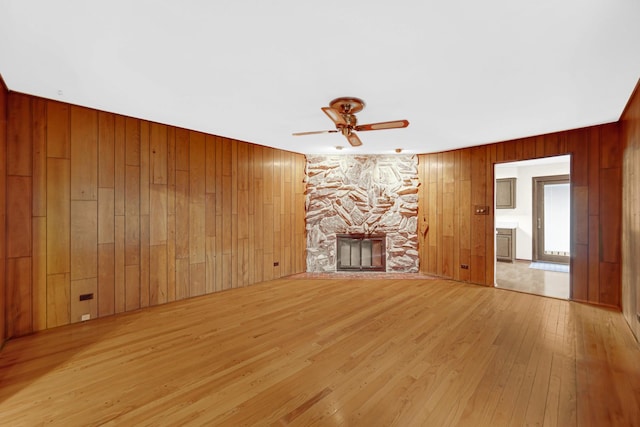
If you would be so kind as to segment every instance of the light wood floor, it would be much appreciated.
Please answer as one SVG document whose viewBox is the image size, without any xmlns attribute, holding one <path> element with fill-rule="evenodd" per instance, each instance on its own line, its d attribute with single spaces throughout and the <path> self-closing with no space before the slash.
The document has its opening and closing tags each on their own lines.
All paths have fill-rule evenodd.
<svg viewBox="0 0 640 427">
<path fill-rule="evenodd" d="M 560 300 L 441 280 L 334 280 L 288 279 L 233 290 L 124 315 L 63 327 L 8 342 L 0 354 L 0 426 L 61 425 L 193 425 L 446 426 L 450 425 L 473 426 L 541 425 L 552 426 L 640 426 L 640 349 L 619 312 Z"/>
<path fill-rule="evenodd" d="M 549 271 L 529 268 L 531 261 L 517 260 L 513 263 L 503 262 L 496 262 L 496 286 L 503 289 L 507 289 L 524 292 L 556 298 L 569 299 L 570 295 L 570 274 L 561 272 Z"/>
</svg>

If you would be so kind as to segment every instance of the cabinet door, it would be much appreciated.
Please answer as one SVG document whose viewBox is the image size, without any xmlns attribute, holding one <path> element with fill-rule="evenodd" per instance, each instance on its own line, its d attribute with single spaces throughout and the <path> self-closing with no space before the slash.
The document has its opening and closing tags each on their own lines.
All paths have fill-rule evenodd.
<svg viewBox="0 0 640 427">
<path fill-rule="evenodd" d="M 496 209 L 515 209 L 516 206 L 515 201 L 516 194 L 515 192 L 516 182 L 516 178 L 505 178 L 501 179 L 496 179 Z"/>
<path fill-rule="evenodd" d="M 496 237 L 496 256 L 498 260 L 504 260 L 511 261 L 513 260 L 512 247 L 512 236 L 509 234 L 498 234 Z"/>
<path fill-rule="evenodd" d="M 505 258 L 510 259 L 510 240 L 511 240 L 510 236 L 504 235 L 496 235 L 496 254 L 498 258 Z"/>
</svg>

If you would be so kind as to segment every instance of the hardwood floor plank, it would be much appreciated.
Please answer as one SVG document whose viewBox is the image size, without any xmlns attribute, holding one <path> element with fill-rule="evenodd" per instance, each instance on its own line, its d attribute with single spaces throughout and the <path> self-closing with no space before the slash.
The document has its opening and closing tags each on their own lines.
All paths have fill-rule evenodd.
<svg viewBox="0 0 640 427">
<path fill-rule="evenodd" d="M 0 425 L 195 425 L 435 425 L 490 426 L 535 424 L 551 426 L 594 425 L 640 425 L 640 349 L 619 312 L 557 299 L 437 279 L 331 279 L 285 278 L 43 331 L 9 341 L 0 354 Z"/>
</svg>

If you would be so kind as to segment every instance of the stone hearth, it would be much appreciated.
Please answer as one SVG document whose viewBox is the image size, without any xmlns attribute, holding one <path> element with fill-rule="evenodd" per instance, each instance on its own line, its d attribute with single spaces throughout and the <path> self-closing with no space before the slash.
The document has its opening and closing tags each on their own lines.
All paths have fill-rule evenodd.
<svg viewBox="0 0 640 427">
<path fill-rule="evenodd" d="M 417 227 L 418 209 L 418 189 L 419 183 L 417 157 L 405 155 L 320 156 L 308 155 L 306 167 L 306 221 L 307 243 L 307 272 L 330 272 L 336 270 L 336 234 L 386 234 L 386 271 L 414 273 L 419 272 L 419 261 Z"/>
</svg>

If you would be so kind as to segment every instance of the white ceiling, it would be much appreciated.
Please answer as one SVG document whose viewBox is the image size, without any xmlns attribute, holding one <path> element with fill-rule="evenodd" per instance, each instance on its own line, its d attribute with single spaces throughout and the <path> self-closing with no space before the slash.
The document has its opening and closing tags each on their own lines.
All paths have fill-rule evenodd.
<svg viewBox="0 0 640 427">
<path fill-rule="evenodd" d="M 0 0 L 0 73 L 11 90 L 45 97 L 302 153 L 335 153 L 335 145 L 348 146 L 342 153 L 389 153 L 400 147 L 407 153 L 435 152 L 614 121 L 618 119 L 640 75 L 640 0 L 510 0 L 390 1 L 368 0 L 307 2 L 292 0 L 170 0 L 56 0 Z M 408 118 L 409 128 L 359 133 L 364 145 L 354 150 L 340 134 L 293 137 L 291 132 L 330 129 L 334 126 L 320 109 L 338 96 L 355 96 L 364 99 L 368 106 L 358 115 L 361 123 Z"/>
</svg>

